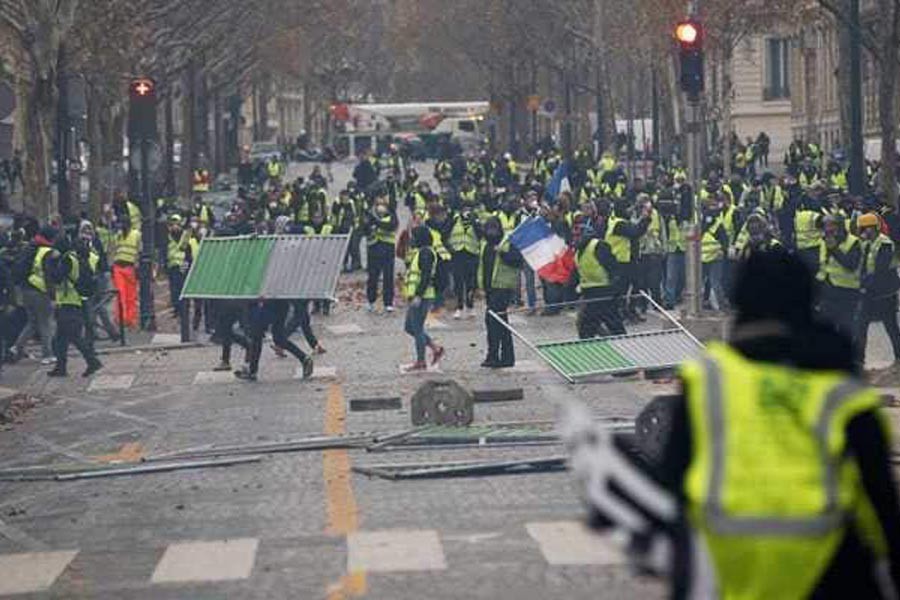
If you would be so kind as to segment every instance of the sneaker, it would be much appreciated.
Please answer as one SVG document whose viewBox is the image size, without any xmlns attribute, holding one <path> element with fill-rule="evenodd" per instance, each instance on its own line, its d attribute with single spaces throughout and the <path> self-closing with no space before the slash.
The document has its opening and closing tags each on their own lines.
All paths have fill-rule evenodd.
<svg viewBox="0 0 900 600">
<path fill-rule="evenodd" d="M 89 377 L 98 371 L 103 367 L 102 363 L 100 361 L 96 361 L 88 366 L 87 369 L 82 373 L 82 377 Z"/>
<path fill-rule="evenodd" d="M 374 303 L 368 303 L 367 307 L 367 311 L 370 313 L 374 313 L 375 311 L 375 307 Z"/>
<path fill-rule="evenodd" d="M 248 371 L 250 370 L 245 370 L 241 369 L 234 372 L 235 376 L 239 379 L 253 382 L 257 381 L 257 375 Z"/>
<path fill-rule="evenodd" d="M 304 380 L 308 379 L 312 376 L 314 368 L 314 364 L 312 358 L 308 357 L 302 362 L 302 377 Z"/>
<path fill-rule="evenodd" d="M 46 366 L 51 365 L 56 363 L 57 361 L 56 357 L 46 357 L 41 359 L 40 364 Z"/>
<path fill-rule="evenodd" d="M 460 320 L 462 317 L 462 311 L 458 309 L 454 312 L 453 317 L 453 319 L 456 320 Z"/>
<path fill-rule="evenodd" d="M 437 365 L 445 355 L 445 349 L 443 346 L 439 346 L 434 350 L 432 360 L 432 365 Z"/>
<path fill-rule="evenodd" d="M 483 368 L 494 368 L 497 366 L 498 362 L 494 360 L 488 358 L 483 361 L 480 366 Z"/>
<path fill-rule="evenodd" d="M 427 363 L 424 361 L 417 361 L 409 365 L 403 366 L 403 373 L 410 373 L 427 371 Z"/>
<path fill-rule="evenodd" d="M 391 313 L 393 313 L 395 310 L 393 306 L 392 305 L 388 305 L 390 306 L 385 307 L 386 312 Z"/>
<path fill-rule="evenodd" d="M 47 375 L 49 377 L 66 377 L 67 373 L 57 368 L 54 368 L 54 369 L 48 372 Z"/>
<path fill-rule="evenodd" d="M 220 372 L 225 371 L 229 371 L 231 370 L 231 366 L 229 362 L 222 361 L 218 365 L 213 368 L 213 371 Z"/>
</svg>

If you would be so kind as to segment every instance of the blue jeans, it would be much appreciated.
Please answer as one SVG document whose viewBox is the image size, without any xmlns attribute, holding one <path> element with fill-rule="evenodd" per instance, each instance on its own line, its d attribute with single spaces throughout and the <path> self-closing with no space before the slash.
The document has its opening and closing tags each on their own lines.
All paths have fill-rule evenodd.
<svg viewBox="0 0 900 600">
<path fill-rule="evenodd" d="M 685 282 L 685 254 L 681 252 L 668 253 L 666 259 L 666 277 L 664 289 L 665 293 L 664 300 L 666 307 L 674 307 L 681 299 Z"/>
<path fill-rule="evenodd" d="M 414 339 L 415 344 L 416 360 L 420 362 L 424 362 L 426 356 L 425 351 L 427 346 L 431 344 L 431 338 L 425 331 L 425 323 L 429 310 L 431 304 L 430 300 L 422 299 L 421 304 L 417 307 L 409 305 L 406 315 L 404 331 Z"/>
<path fill-rule="evenodd" d="M 728 304 L 725 294 L 724 281 L 724 259 L 720 259 L 712 262 L 702 264 L 704 283 L 709 286 L 710 294 L 709 298 L 712 309 L 717 311 L 726 309 Z"/>
</svg>

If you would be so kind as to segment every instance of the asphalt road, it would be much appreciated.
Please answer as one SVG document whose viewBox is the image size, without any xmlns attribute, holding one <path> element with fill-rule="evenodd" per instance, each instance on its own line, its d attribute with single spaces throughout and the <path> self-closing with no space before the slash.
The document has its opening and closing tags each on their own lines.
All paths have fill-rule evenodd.
<svg viewBox="0 0 900 600">
<path fill-rule="evenodd" d="M 351 472 L 352 465 L 482 459 L 502 460 L 560 453 L 561 447 L 481 448 L 373 452 L 357 449 L 266 455 L 258 463 L 185 471 L 77 481 L 0 482 L 0 593 L 39 598 L 318 598 L 337 599 L 506 598 L 662 598 L 663 586 L 630 573 L 611 540 L 583 530 L 584 511 L 566 472 L 416 481 L 374 480 Z M 641 379 L 607 380 L 568 388 L 520 343 L 518 368 L 500 372 L 478 368 L 484 352 L 483 316 L 457 322 L 444 315 L 430 322 L 430 330 L 449 350 L 439 373 L 400 375 L 399 366 L 412 360 L 412 344 L 402 330 L 404 312 L 371 315 L 358 301 L 360 275 L 343 279 L 340 302 L 329 317 L 314 317 L 314 328 L 329 352 L 316 360 L 316 377 L 307 383 L 297 379 L 294 359 L 279 359 L 266 347 L 259 383 L 247 384 L 211 370 L 218 358 L 217 347 L 132 352 L 105 357 L 106 369 L 91 379 L 50 380 L 37 370 L 24 386 L 42 401 L 0 435 L 0 469 L 43 464 L 95 465 L 129 461 L 197 447 L 285 441 L 311 435 L 403 430 L 410 427 L 409 398 L 419 385 L 431 378 L 451 378 L 471 389 L 523 388 L 522 401 L 476 405 L 476 423 L 554 419 L 557 394 L 579 397 L 599 415 L 632 417 L 654 396 L 673 388 Z M 530 317 L 520 314 L 514 321 L 526 337 L 575 336 L 572 316 Z M 351 399 L 401 397 L 402 409 L 356 412 L 349 409 Z M 339 166 L 335 174 L 345 178 L 349 167 Z M 159 334 L 157 344 L 176 340 Z"/>
</svg>

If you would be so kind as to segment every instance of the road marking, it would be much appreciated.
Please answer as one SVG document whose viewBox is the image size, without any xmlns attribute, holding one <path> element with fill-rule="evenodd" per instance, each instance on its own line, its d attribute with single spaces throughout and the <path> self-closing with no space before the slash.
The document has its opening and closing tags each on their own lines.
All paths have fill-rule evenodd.
<svg viewBox="0 0 900 600">
<path fill-rule="evenodd" d="M 320 366 L 316 365 L 310 378 L 312 380 L 333 379 L 337 377 L 337 368 L 333 366 Z M 293 376 L 294 379 L 302 379 L 303 367 L 298 365 Z"/>
<path fill-rule="evenodd" d="M 127 374 L 125 375 L 100 375 L 93 378 L 88 388 L 88 391 L 95 391 L 116 390 L 129 389 L 132 385 L 135 378 L 135 374 Z"/>
<path fill-rule="evenodd" d="M 352 487 L 350 456 L 346 449 L 330 449 L 323 452 L 323 475 L 325 482 L 326 514 L 326 533 L 332 535 L 349 535 L 358 529 L 358 508 Z M 340 383 L 331 383 L 328 389 L 323 428 L 326 435 L 333 436 L 346 434 L 346 405 Z M 327 600 L 344 600 L 348 598 L 363 596 L 366 592 L 367 587 L 365 571 L 351 571 L 326 589 Z"/>
<path fill-rule="evenodd" d="M 137 462 L 143 458 L 144 454 L 143 445 L 139 442 L 132 442 L 124 444 L 118 452 L 94 457 L 97 461 L 108 463 Z"/>
<path fill-rule="evenodd" d="M 0 555 L 0 594 L 17 594 L 44 591 L 50 588 L 78 553 L 77 549 L 72 551 L 40 552 Z"/>
<path fill-rule="evenodd" d="M 247 579 L 252 572 L 259 541 L 253 537 L 241 539 L 178 543 L 169 545 L 156 567 L 151 579 L 152 583 L 192 582 L 201 582 L 235 580 Z"/>
<path fill-rule="evenodd" d="M 515 366 L 508 371 L 519 373 L 532 373 L 539 372 L 546 369 L 546 368 L 543 364 L 533 360 L 517 360 Z"/>
<path fill-rule="evenodd" d="M 589 530 L 584 524 L 574 521 L 559 521 L 555 522 L 535 522 L 526 524 L 526 529 L 530 536 L 539 544 L 542 554 L 550 565 L 620 565 L 625 563 L 622 554 L 609 536 L 600 535 Z"/>
<path fill-rule="evenodd" d="M 181 344 L 181 338 L 180 334 L 160 333 L 156 333 L 151 340 L 151 345 L 164 345 Z"/>
<path fill-rule="evenodd" d="M 362 570 L 373 572 L 389 572 L 445 570 L 447 566 L 439 536 L 435 530 L 384 530 L 382 531 L 364 531 L 351 533 L 348 538 L 348 570 L 352 572 Z"/>
<path fill-rule="evenodd" d="M 201 371 L 197 373 L 193 381 L 193 385 L 218 384 L 234 383 L 238 381 L 232 371 Z"/>
<path fill-rule="evenodd" d="M 325 327 L 331 334 L 339 336 L 344 335 L 356 335 L 363 334 L 364 330 L 358 325 L 354 323 L 349 324 L 333 325 Z"/>
<path fill-rule="evenodd" d="M 441 364 L 439 363 L 435 365 L 429 363 L 426 370 L 412 371 L 408 371 L 412 366 L 412 363 L 398 365 L 398 370 L 401 375 L 416 375 L 427 374 L 442 373 Z"/>
</svg>

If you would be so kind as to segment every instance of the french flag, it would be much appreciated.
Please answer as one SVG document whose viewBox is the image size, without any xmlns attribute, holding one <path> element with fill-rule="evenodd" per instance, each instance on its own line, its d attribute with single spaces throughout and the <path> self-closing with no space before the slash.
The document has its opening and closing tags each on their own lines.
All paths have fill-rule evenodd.
<svg viewBox="0 0 900 600">
<path fill-rule="evenodd" d="M 521 223 L 510 235 L 509 242 L 519 250 L 530 267 L 543 279 L 550 282 L 564 284 L 568 282 L 575 268 L 574 250 L 568 247 L 563 239 L 553 232 L 549 223 L 542 217 L 537 216 L 528 219 Z"/>
</svg>

